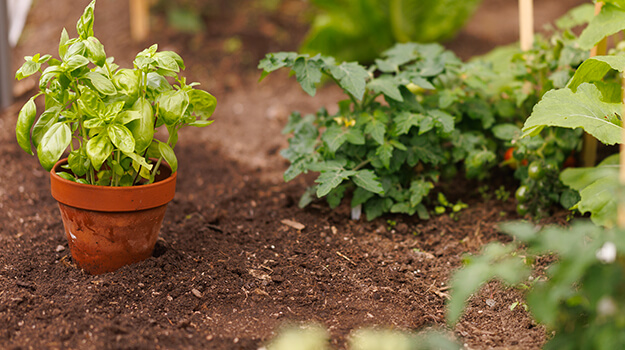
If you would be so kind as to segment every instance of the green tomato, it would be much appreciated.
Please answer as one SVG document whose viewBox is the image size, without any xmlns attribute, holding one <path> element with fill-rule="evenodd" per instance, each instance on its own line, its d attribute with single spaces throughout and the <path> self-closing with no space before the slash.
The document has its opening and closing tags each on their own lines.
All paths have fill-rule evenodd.
<svg viewBox="0 0 625 350">
<path fill-rule="evenodd" d="M 528 175 L 531 179 L 535 180 L 539 180 L 543 178 L 545 175 L 545 170 L 541 162 L 539 161 L 534 161 L 528 165 Z"/>
<path fill-rule="evenodd" d="M 521 185 L 517 190 L 515 194 L 515 197 L 518 202 L 519 203 L 523 203 L 527 202 L 530 196 L 530 191 L 528 186 L 525 185 Z"/>
<path fill-rule="evenodd" d="M 516 210 L 519 216 L 524 216 L 529 213 L 529 208 L 526 204 L 522 203 L 521 203 L 517 205 Z"/>
</svg>

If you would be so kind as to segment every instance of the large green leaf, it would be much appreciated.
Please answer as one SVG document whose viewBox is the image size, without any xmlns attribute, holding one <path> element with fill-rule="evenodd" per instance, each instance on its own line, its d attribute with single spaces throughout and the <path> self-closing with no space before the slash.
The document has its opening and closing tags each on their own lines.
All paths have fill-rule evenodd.
<svg viewBox="0 0 625 350">
<path fill-rule="evenodd" d="M 368 88 L 376 93 L 382 93 L 387 96 L 397 101 L 403 102 L 403 98 L 399 89 L 399 85 L 396 79 L 389 75 L 383 75 L 370 81 L 367 85 Z"/>
<path fill-rule="evenodd" d="M 384 191 L 377 175 L 371 170 L 359 170 L 353 175 L 351 177 L 355 184 L 360 187 L 370 192 L 383 195 Z"/>
<path fill-rule="evenodd" d="M 572 78 L 566 86 L 574 92 L 576 92 L 578 86 L 583 83 L 588 83 L 601 80 L 611 68 L 612 69 L 622 72 L 625 68 L 625 56 L 597 56 L 586 59 L 578 68 Z"/>
<path fill-rule="evenodd" d="M 60 158 L 63 153 L 70 143 L 72 138 L 71 130 L 65 123 L 57 122 L 51 126 L 43 136 L 37 148 L 37 154 L 41 165 L 48 171 L 50 171 L 54 165 Z"/>
<path fill-rule="evenodd" d="M 154 116 L 152 108 L 149 102 L 141 98 L 136 101 L 131 110 L 137 113 L 139 117 L 126 124 L 126 126 L 132 134 L 135 140 L 135 151 L 138 153 L 143 153 L 151 143 L 154 135 Z"/>
<path fill-rule="evenodd" d="M 595 224 L 610 227 L 614 226 L 617 216 L 618 198 L 616 194 L 619 190 L 618 174 L 619 172 L 619 160 L 618 154 L 607 158 L 596 167 L 588 168 L 570 168 L 566 169 L 561 173 L 560 178 L 562 182 L 580 193 L 581 199 L 574 207 L 582 213 L 591 212 L 591 219 Z"/>
<path fill-rule="evenodd" d="M 124 153 L 132 153 L 135 148 L 135 141 L 133 136 L 129 129 L 125 126 L 117 123 L 113 123 L 108 126 L 108 134 L 112 143 L 120 150 Z"/>
<path fill-rule="evenodd" d="M 589 24 L 580 35 L 578 42 L 578 44 L 582 50 L 589 50 L 605 37 L 612 35 L 625 29 L 625 11 L 619 7 L 606 3 L 603 6 L 599 14 L 592 18 Z"/>
<path fill-rule="evenodd" d="M 35 120 L 36 116 L 36 106 L 34 102 L 34 96 L 23 106 L 19 113 L 18 118 L 16 125 L 16 135 L 17 141 L 21 148 L 26 152 L 33 155 L 31 147 L 31 128 Z"/>
<path fill-rule="evenodd" d="M 303 90 L 311 96 L 314 96 L 316 92 L 316 84 L 321 81 L 321 65 L 319 61 L 315 60 L 309 58 L 304 56 L 299 56 L 295 61 L 293 65 L 293 69 L 295 72 L 297 81 L 299 82 Z"/>
<path fill-rule="evenodd" d="M 523 136 L 535 136 L 546 126 L 555 126 L 569 128 L 582 128 L 602 142 L 610 145 L 621 142 L 621 132 L 622 126 L 612 122 L 621 112 L 621 104 L 603 102 L 600 91 L 593 85 L 588 83 L 582 83 L 575 93 L 567 88 L 549 91 L 544 95 L 542 100 L 535 106 L 533 111 L 523 127 Z"/>
<path fill-rule="evenodd" d="M 116 89 L 112 82 L 104 75 L 100 73 L 96 72 L 87 72 L 85 75 L 86 78 L 90 80 L 96 90 L 101 93 L 105 95 L 113 95 L 117 93 Z"/>
<path fill-rule="evenodd" d="M 205 120 L 209 118 L 214 112 L 216 108 L 217 102 L 215 97 L 209 93 L 203 90 L 194 89 L 188 92 L 189 100 L 192 112 L 196 115 L 200 117 L 201 120 Z"/>
<path fill-rule="evenodd" d="M 170 91 L 161 95 L 158 102 L 158 107 L 159 115 L 167 125 L 174 125 L 180 120 L 185 113 L 189 105 L 189 97 L 186 91 L 182 90 Z"/>
<path fill-rule="evenodd" d="M 114 148 L 107 134 L 106 133 L 102 133 L 90 139 L 87 143 L 86 151 L 90 161 L 93 166 L 98 171 L 106 159 L 110 156 Z"/>
<path fill-rule="evenodd" d="M 317 188 L 317 196 L 320 198 L 328 194 L 331 190 L 335 188 L 339 185 L 345 180 L 356 173 L 355 171 L 350 171 L 342 169 L 331 171 L 325 171 L 321 172 L 319 177 L 314 181 L 319 184 Z"/>
<path fill-rule="evenodd" d="M 363 98 L 365 91 L 366 80 L 369 76 L 369 74 L 364 67 L 355 62 L 344 62 L 339 65 L 330 65 L 330 74 L 338 81 L 340 86 L 359 100 Z"/>
</svg>

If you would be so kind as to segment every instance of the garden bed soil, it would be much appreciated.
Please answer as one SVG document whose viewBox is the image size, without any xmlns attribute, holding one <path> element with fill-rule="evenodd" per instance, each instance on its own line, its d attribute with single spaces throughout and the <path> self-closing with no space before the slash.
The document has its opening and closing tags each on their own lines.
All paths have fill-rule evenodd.
<svg viewBox="0 0 625 350">
<path fill-rule="evenodd" d="M 292 109 L 310 112 L 341 97 L 336 88 L 321 89 L 314 100 L 303 93 L 286 74 L 277 74 L 257 85 L 256 61 L 268 51 L 294 50 L 305 30 L 305 2 L 287 1 L 276 11 L 254 9 L 251 1 L 218 1 L 215 9 L 221 13 L 208 15 L 206 34 L 179 34 L 169 30 L 158 13 L 150 41 L 180 52 L 189 68 L 187 73 L 220 99 L 214 122 L 208 129 L 185 130 L 177 149 L 180 165 L 176 198 L 169 206 L 155 251 L 150 259 L 105 275 L 91 276 L 74 267 L 56 205 L 49 192 L 49 179 L 35 158 L 24 153 L 15 142 L 14 126 L 19 109 L 33 88 L 33 80 L 16 83 L 16 103 L 0 115 L 0 270 L 0 349 L 199 349 L 258 349 L 268 342 L 284 324 L 314 322 L 327 328 L 334 348 L 345 348 L 350 331 L 364 327 L 410 330 L 445 327 L 445 302 L 449 292 L 447 282 L 450 273 L 461 264 L 462 254 L 477 252 L 486 242 L 508 239 L 496 229 L 499 222 L 517 219 L 512 199 L 497 201 L 491 193 L 502 184 L 512 191 L 511 183 L 489 182 L 491 198 L 486 200 L 477 190 L 478 184 L 458 179 L 443 188 L 452 200 L 460 198 L 470 205 L 455 220 L 444 214 L 425 221 L 403 216 L 390 216 L 369 222 L 350 220 L 347 203 L 332 211 L 321 201 L 303 210 L 296 207 L 300 195 L 312 178 L 306 176 L 284 184 L 280 175 L 288 164 L 277 154 L 287 140 L 279 132 Z M 510 305 L 523 299 L 522 292 L 492 282 L 470 301 L 465 318 L 452 331 L 470 349 L 539 349 L 548 337 L 544 327 L 535 324 L 522 306 L 510 310 Z M 36 52 L 53 53 L 62 25 L 71 30 L 87 1 L 36 1 L 22 41 L 12 56 L 17 69 L 22 56 Z M 96 8 L 96 34 L 123 66 L 148 43 L 133 43 L 128 37 L 127 1 L 100 1 Z M 472 22 L 452 46 L 463 56 L 484 52 L 498 42 L 474 28 L 482 28 Z M 486 17 L 505 27 L 510 21 L 490 16 L 497 11 L 488 7 L 476 14 L 484 26 Z M 581 1 L 559 2 L 550 8 L 551 20 Z M 233 52 L 223 50 L 226 41 L 235 37 L 242 42 L 243 48 Z M 489 0 L 483 6 L 497 6 L 498 11 L 511 11 L 511 2 Z M 550 221 L 563 223 L 566 213 L 558 213 Z"/>
</svg>

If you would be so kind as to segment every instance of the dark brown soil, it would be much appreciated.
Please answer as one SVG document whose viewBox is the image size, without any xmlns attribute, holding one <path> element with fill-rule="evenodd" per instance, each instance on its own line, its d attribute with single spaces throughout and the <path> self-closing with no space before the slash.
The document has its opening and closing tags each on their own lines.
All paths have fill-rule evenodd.
<svg viewBox="0 0 625 350">
<path fill-rule="evenodd" d="M 315 322 L 329 329 L 333 346 L 344 349 L 348 332 L 365 326 L 410 330 L 445 326 L 444 319 L 448 277 L 466 252 L 476 252 L 487 242 L 507 239 L 498 233 L 496 223 L 517 218 L 512 201 L 483 200 L 473 183 L 457 182 L 454 187 L 465 188 L 454 194 L 471 205 L 455 221 L 445 214 L 425 222 L 399 215 L 371 221 L 350 221 L 347 205 L 331 212 L 324 203 L 315 203 L 303 211 L 296 204 L 308 180 L 303 178 L 284 184 L 280 177 L 287 164 L 277 154 L 287 140 L 279 133 L 289 112 L 294 109 L 310 112 L 341 97 L 337 89 L 322 89 L 314 100 L 308 97 L 284 74 L 277 74 L 257 85 L 256 61 L 268 51 L 295 50 L 306 28 L 304 1 L 284 0 L 277 11 L 258 10 L 253 1 L 223 1 L 207 17 L 207 33 L 195 35 L 173 33 L 158 14 L 150 41 L 181 53 L 189 68 L 187 74 L 219 98 L 215 124 L 207 129 L 185 131 L 177 150 L 180 165 L 177 195 L 170 205 L 153 258 L 102 276 L 88 276 L 73 265 L 56 205 L 49 193 L 49 180 L 35 158 L 22 152 L 14 139 L 14 126 L 18 110 L 34 84 L 29 80 L 15 85 L 16 103 L 0 115 L 0 272 L 0 348 L 5 349 L 258 349 L 271 339 L 280 326 L 290 322 Z M 536 325 L 524 308 L 508 309 L 524 295 L 493 282 L 471 301 L 466 316 L 453 331 L 470 349 L 539 349 L 546 340 L 545 328 Z M 23 38 L 12 57 L 16 69 L 23 55 L 54 52 L 62 25 L 71 30 L 87 1 L 36 1 Z M 516 1 L 488 0 L 457 41 L 450 44 L 464 58 L 514 40 L 517 30 L 509 27 L 513 21 L 496 13 L 515 13 Z M 96 33 L 121 65 L 128 65 L 134 54 L 149 43 L 135 44 L 128 37 L 127 1 L 100 0 L 96 12 Z M 552 20 L 580 1 L 545 1 L 537 5 L 540 21 Z M 233 37 L 240 38 L 243 48 L 230 54 L 223 50 L 224 42 Z M 288 219 L 305 225 L 300 231 L 284 223 Z"/>
</svg>

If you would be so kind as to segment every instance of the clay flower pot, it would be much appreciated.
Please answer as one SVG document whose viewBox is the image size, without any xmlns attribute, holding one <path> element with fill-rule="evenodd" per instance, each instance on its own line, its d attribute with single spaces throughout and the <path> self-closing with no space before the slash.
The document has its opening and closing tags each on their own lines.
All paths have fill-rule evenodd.
<svg viewBox="0 0 625 350">
<path fill-rule="evenodd" d="M 161 164 L 160 173 L 153 184 L 125 187 L 117 187 L 86 185 L 63 179 L 56 174 L 68 160 L 62 159 L 51 169 L 51 194 L 58 202 L 66 234 L 73 259 L 78 266 L 91 274 L 100 274 L 113 271 L 123 266 L 141 261 L 150 257 L 154 248 L 166 209 L 167 204 L 174 198 L 177 172 L 172 174 L 168 164 Z"/>
</svg>

